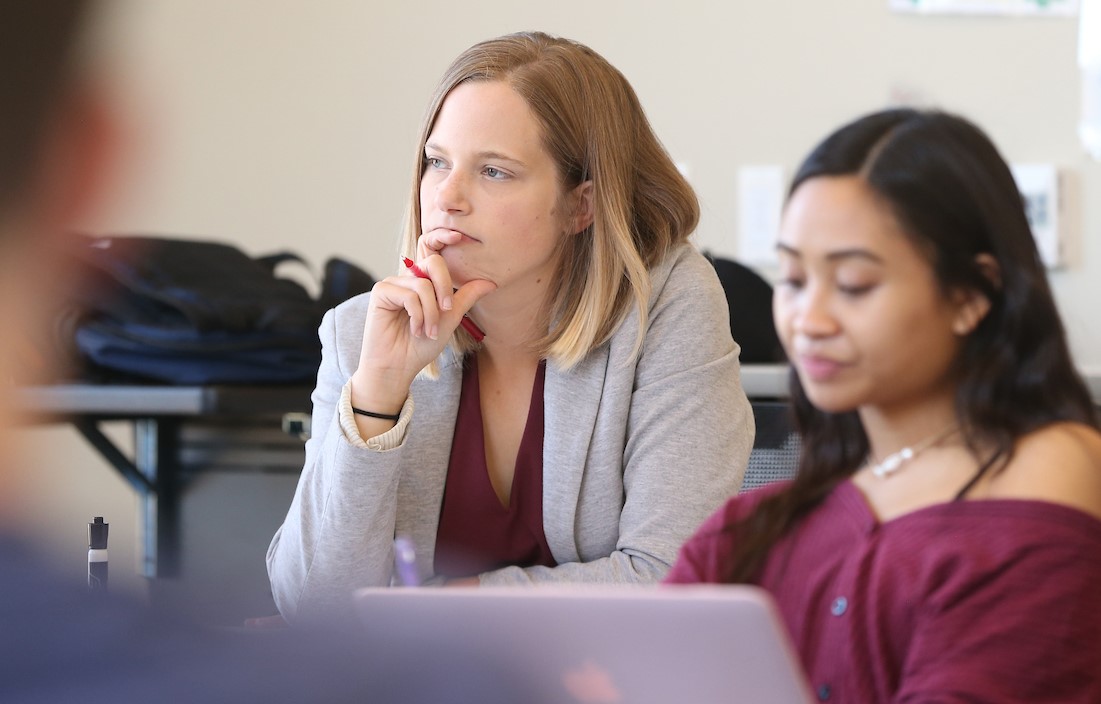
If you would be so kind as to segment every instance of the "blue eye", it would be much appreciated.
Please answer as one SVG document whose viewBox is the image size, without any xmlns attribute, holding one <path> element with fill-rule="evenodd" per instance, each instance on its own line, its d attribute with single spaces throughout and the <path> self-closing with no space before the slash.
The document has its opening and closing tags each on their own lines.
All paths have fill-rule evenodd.
<svg viewBox="0 0 1101 704">
<path fill-rule="evenodd" d="M 501 180 L 508 178 L 508 174 L 494 167 L 488 166 L 483 169 L 483 174 L 484 174 L 491 179 L 497 180 Z"/>
<path fill-rule="evenodd" d="M 437 169 L 444 168 L 444 162 L 440 158 L 436 157 L 426 156 L 424 160 L 424 163 L 427 168 Z"/>
</svg>

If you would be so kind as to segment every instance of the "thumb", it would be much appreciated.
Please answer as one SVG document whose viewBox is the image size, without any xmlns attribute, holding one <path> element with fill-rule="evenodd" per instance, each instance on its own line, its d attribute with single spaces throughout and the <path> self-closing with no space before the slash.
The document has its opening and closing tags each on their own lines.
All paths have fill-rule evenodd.
<svg viewBox="0 0 1101 704">
<path fill-rule="evenodd" d="M 476 279 L 463 284 L 453 295 L 453 306 L 450 313 L 459 317 L 465 315 L 480 299 L 496 290 L 496 284 L 488 280 Z"/>
</svg>

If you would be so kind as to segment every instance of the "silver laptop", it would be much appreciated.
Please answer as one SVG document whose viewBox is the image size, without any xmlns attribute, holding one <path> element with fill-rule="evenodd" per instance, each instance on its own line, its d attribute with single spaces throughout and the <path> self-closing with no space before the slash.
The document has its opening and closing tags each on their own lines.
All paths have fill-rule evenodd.
<svg viewBox="0 0 1101 704">
<path fill-rule="evenodd" d="M 404 681 L 423 687 L 437 677 L 446 701 L 578 702 L 583 704 L 716 703 L 790 704 L 811 702 L 810 691 L 773 602 L 766 592 L 751 586 L 660 586 L 656 587 L 368 588 L 357 591 L 354 599 L 371 650 L 407 667 Z"/>
</svg>

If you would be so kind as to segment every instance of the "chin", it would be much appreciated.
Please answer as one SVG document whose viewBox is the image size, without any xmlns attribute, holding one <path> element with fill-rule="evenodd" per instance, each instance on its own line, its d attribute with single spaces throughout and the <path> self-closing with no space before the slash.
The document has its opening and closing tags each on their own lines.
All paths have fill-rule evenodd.
<svg viewBox="0 0 1101 704">
<path fill-rule="evenodd" d="M 458 270 L 452 270 L 451 274 L 452 278 L 452 284 L 456 289 L 474 280 L 492 280 L 485 276 L 477 273 L 469 273 L 460 269 Z"/>
<path fill-rule="evenodd" d="M 452 251 L 452 248 L 448 247 L 443 249 L 440 253 L 446 263 L 453 282 L 456 287 L 460 286 L 478 277 L 474 275 L 471 268 L 460 253 Z"/>
<path fill-rule="evenodd" d="M 804 393 L 810 403 L 819 411 L 835 414 L 841 414 L 856 410 L 860 405 L 859 401 L 853 398 L 851 394 L 841 393 L 837 390 L 825 389 L 801 382 Z"/>
<path fill-rule="evenodd" d="M 445 259 L 451 276 L 453 287 L 458 288 L 473 280 L 483 280 L 490 281 L 496 284 L 498 283 L 495 278 L 476 268 L 469 266 L 466 262 L 461 259 L 452 260 Z"/>
</svg>

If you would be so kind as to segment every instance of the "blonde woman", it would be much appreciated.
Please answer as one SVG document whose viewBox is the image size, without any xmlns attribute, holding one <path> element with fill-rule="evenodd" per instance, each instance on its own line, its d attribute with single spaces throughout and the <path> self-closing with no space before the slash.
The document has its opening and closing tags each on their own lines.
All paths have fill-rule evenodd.
<svg viewBox="0 0 1101 704">
<path fill-rule="evenodd" d="M 738 489 L 752 444 L 754 420 L 739 381 L 738 348 L 731 338 L 723 291 L 710 264 L 686 240 L 699 219 L 696 197 L 652 132 L 631 86 L 616 69 L 583 44 L 527 32 L 489 40 L 467 49 L 447 70 L 429 106 L 420 139 L 399 272 L 327 314 L 320 331 L 325 351 L 313 400 L 313 436 L 293 503 L 268 552 L 268 569 L 277 606 L 288 620 L 341 611 L 355 587 L 392 583 L 394 536 L 411 539 L 420 575 L 434 583 L 526 584 L 551 582 L 648 583 L 660 580 L 694 527 Z"/>
</svg>

